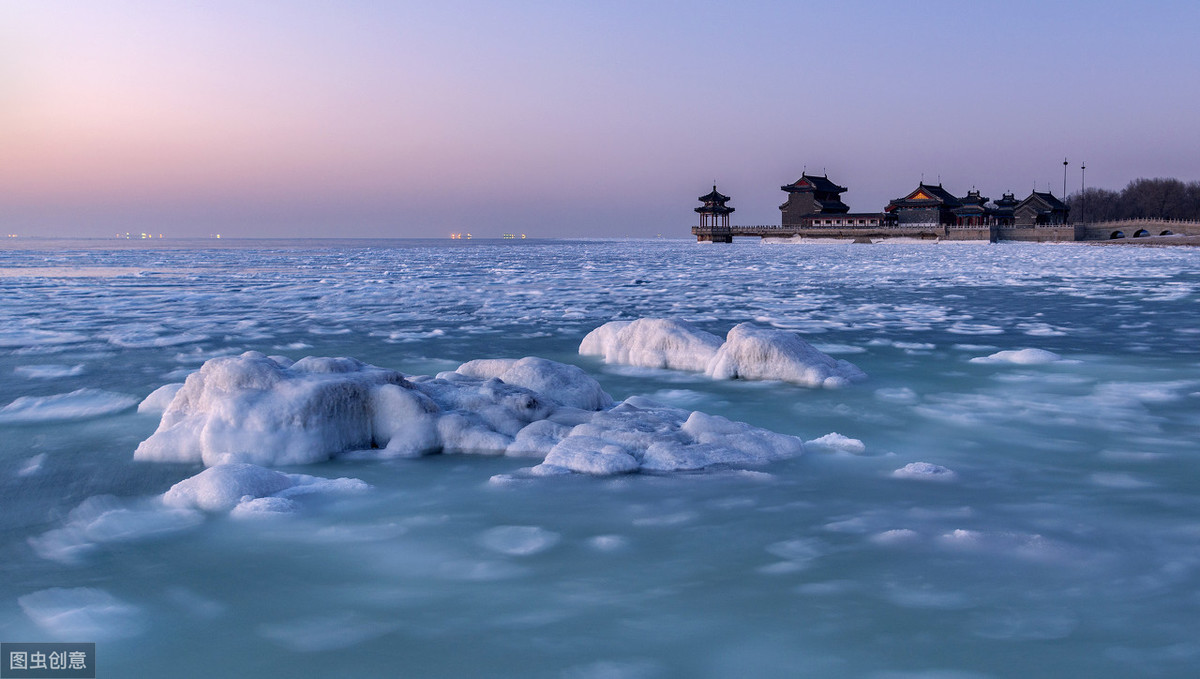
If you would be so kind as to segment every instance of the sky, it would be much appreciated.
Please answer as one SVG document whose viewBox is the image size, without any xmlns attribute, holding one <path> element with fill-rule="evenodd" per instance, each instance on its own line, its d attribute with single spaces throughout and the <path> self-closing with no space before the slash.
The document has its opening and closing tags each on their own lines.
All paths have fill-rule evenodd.
<svg viewBox="0 0 1200 679">
<path fill-rule="evenodd" d="M 1024 198 L 1033 188 L 1062 194 L 1065 157 L 1068 194 L 1083 186 L 1119 189 L 1138 176 L 1200 180 L 1200 4 L 1193 0 L 1130 2 L 665 1 L 507 2 L 109 1 L 1 0 L 0 5 L 0 231 L 27 236 L 108 236 L 129 231 L 176 237 L 444 237 L 457 231 L 488 238 L 511 232 L 536 237 L 688 237 L 698 197 L 716 186 L 733 200 L 735 224 L 778 224 L 782 190 L 808 169 L 849 188 L 843 198 L 854 211 L 877 211 L 924 180 L 963 196 L 973 186 L 994 199 L 1009 190 Z"/>
</svg>

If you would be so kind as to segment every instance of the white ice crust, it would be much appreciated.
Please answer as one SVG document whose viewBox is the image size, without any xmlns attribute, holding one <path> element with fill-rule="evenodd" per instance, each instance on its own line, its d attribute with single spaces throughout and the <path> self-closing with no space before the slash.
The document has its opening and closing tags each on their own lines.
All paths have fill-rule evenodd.
<svg viewBox="0 0 1200 679">
<path fill-rule="evenodd" d="M 1062 357 L 1054 352 L 1035 348 L 1028 348 L 1019 350 L 1006 350 L 997 352 L 985 357 L 971 358 L 972 363 L 1007 363 L 1019 365 L 1040 365 L 1058 362 L 1062 361 Z"/>
<path fill-rule="evenodd" d="M 26 423 L 81 419 L 118 413 L 134 406 L 138 400 L 129 396 L 95 389 L 85 388 L 66 393 L 40 397 L 26 396 L 19 397 L 9 404 L 0 408 L 0 423 Z"/>
<path fill-rule="evenodd" d="M 844 436 L 836 432 L 832 432 L 821 437 L 805 442 L 806 449 L 820 452 L 862 455 L 866 449 L 865 444 L 860 440 Z"/>
<path fill-rule="evenodd" d="M 705 373 L 714 378 L 737 378 L 755 380 L 780 380 L 813 387 L 837 387 L 847 385 L 850 381 L 863 379 L 867 376 L 850 362 L 832 357 L 820 351 L 794 333 L 781 330 L 761 328 L 748 323 L 742 323 L 730 330 L 723 345 L 706 369 Z"/>
<path fill-rule="evenodd" d="M 721 346 L 721 338 L 684 322 L 668 319 L 643 318 L 633 321 L 613 321 L 600 326 L 584 337 L 579 349 L 579 354 L 602 356 L 607 363 L 690 371 L 704 371 Z"/>
<path fill-rule="evenodd" d="M 759 327 L 749 323 L 740 324 L 731 329 L 723 342 L 719 337 L 677 320 L 644 318 L 633 321 L 613 321 L 600 326 L 584 337 L 579 349 L 580 354 L 602 356 L 607 363 L 703 372 L 716 379 L 778 380 L 814 387 L 839 387 L 867 376 L 851 362 L 834 358 L 820 351 L 794 333 L 782 330 Z"/>
<path fill-rule="evenodd" d="M 255 352 L 210 360 L 184 383 L 166 408 L 157 431 L 137 447 L 137 460 L 199 462 L 213 468 L 175 486 L 163 498 L 167 506 L 226 512 L 241 506 L 243 498 L 284 497 L 297 486 L 296 478 L 263 467 L 321 462 L 342 454 L 354 457 L 390 457 L 445 453 L 467 453 L 537 458 L 543 461 L 529 472 L 538 475 L 576 472 L 597 475 L 694 470 L 715 466 L 757 466 L 803 453 L 803 441 L 716 416 L 669 407 L 636 396 L 615 405 L 597 382 L 576 367 L 537 358 L 472 361 L 435 377 L 404 375 L 345 358 L 305 358 L 291 365 Z M 278 502 L 259 502 L 266 512 Z"/>
<path fill-rule="evenodd" d="M 262 501 L 268 499 L 286 500 L 290 496 L 325 491 L 354 492 L 368 490 L 369 486 L 360 480 L 347 478 L 327 479 L 300 474 L 287 474 L 255 465 L 242 463 L 229 463 L 211 467 L 172 486 L 162 497 L 163 505 L 180 509 L 196 509 L 208 512 L 230 512 L 245 504 L 276 513 L 284 503 Z"/>
<path fill-rule="evenodd" d="M 893 471 L 892 476 L 898 478 L 925 481 L 947 482 L 955 480 L 958 476 L 954 471 L 943 466 L 925 462 L 913 462 Z"/>
</svg>

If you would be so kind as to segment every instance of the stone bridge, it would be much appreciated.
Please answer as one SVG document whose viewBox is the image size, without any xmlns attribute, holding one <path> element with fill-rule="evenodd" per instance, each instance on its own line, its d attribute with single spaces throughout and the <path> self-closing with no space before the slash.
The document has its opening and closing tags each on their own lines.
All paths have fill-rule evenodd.
<svg viewBox="0 0 1200 679">
<path fill-rule="evenodd" d="M 1200 236 L 1200 221 L 1190 220 L 1146 219 L 1129 219 L 1076 225 L 1077 240 L 1111 240 L 1115 239 L 1178 235 Z"/>
<path fill-rule="evenodd" d="M 787 238 L 798 235 L 813 238 L 880 240 L 897 237 L 930 240 L 1014 240 L 1048 242 L 1094 241 L 1174 235 L 1200 236 L 1200 221 L 1156 219 L 1132 219 L 1126 220 L 1068 225 L 1052 225 L 1029 227 L 1005 227 L 993 226 L 961 227 L 937 225 L 873 225 L 834 227 L 816 227 L 795 225 L 713 226 L 694 226 L 690 229 L 699 241 L 731 243 L 734 237 Z"/>
</svg>

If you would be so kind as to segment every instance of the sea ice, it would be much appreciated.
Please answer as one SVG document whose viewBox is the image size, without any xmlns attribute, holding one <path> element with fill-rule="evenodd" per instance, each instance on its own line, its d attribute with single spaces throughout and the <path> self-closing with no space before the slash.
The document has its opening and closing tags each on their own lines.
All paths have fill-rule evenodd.
<svg viewBox="0 0 1200 679">
<path fill-rule="evenodd" d="M 184 385 L 184 383 L 169 383 L 156 389 L 138 404 L 137 411 L 140 413 L 161 414 L 165 411 L 178 392 Z"/>
<path fill-rule="evenodd" d="M 137 447 L 136 459 L 166 461 L 201 461 L 217 470 L 180 483 L 163 497 L 169 504 L 226 512 L 247 495 L 253 498 L 301 492 L 305 484 L 287 483 L 292 476 L 266 470 L 262 466 L 319 462 L 344 453 L 354 457 L 410 456 L 441 452 L 543 457 L 533 475 L 575 472 L 606 476 L 642 470 L 659 472 L 702 469 L 712 466 L 756 466 L 802 453 L 801 440 L 719 417 L 666 406 L 636 396 L 616 405 L 592 378 L 576 367 L 536 358 L 473 361 L 436 377 L 406 376 L 348 359 L 306 358 L 293 364 L 250 351 L 242 356 L 211 359 L 185 382 L 166 407 L 157 431 Z M 281 503 L 258 503 L 273 512 Z M 147 398 L 147 410 L 162 398 Z"/>
<path fill-rule="evenodd" d="M 240 513 L 289 511 L 293 506 L 290 502 L 277 502 L 298 495 L 321 492 L 356 492 L 368 489 L 368 485 L 359 480 L 346 478 L 326 479 L 300 474 L 287 474 L 246 463 L 228 463 L 211 467 L 172 486 L 162 497 L 163 505 L 184 509 L 197 509 L 209 512 L 225 512 L 237 509 Z"/>
<path fill-rule="evenodd" d="M 455 370 L 460 374 L 481 379 L 497 378 L 507 384 L 523 387 L 551 399 L 561 405 L 587 410 L 600 410 L 613 404 L 612 399 L 597 382 L 576 366 L 564 364 L 535 357 L 527 357 L 520 359 L 480 359 L 465 363 Z"/>
<path fill-rule="evenodd" d="M 537 526 L 498 526 L 484 531 L 480 538 L 480 543 L 489 550 L 512 556 L 527 556 L 546 551 L 555 545 L 560 539 L 560 535 Z"/>
<path fill-rule="evenodd" d="M 758 327 L 750 323 L 742 323 L 729 331 L 723 343 L 717 336 L 680 321 L 665 319 L 643 318 L 632 322 L 618 321 L 609 322 L 590 332 L 580 344 L 580 354 L 603 356 L 606 362 L 644 367 L 699 371 L 718 379 L 779 380 L 814 387 L 838 387 L 867 376 L 850 362 L 829 356 L 790 331 Z"/>
<path fill-rule="evenodd" d="M 14 367 L 14 372 L 19 375 L 26 377 L 40 379 L 47 379 L 72 376 L 78 376 L 84 372 L 84 364 L 78 364 L 71 366 L 52 364 L 43 364 L 41 365 L 26 365 Z"/>
<path fill-rule="evenodd" d="M 815 450 L 819 452 L 836 453 L 863 454 L 866 449 L 865 444 L 860 440 L 847 437 L 836 432 L 832 432 L 816 439 L 804 442 L 806 449 Z"/>
<path fill-rule="evenodd" d="M 951 481 L 957 479 L 957 473 L 943 466 L 925 462 L 914 462 L 892 472 L 892 476 L 898 478 L 933 481 Z"/>
<path fill-rule="evenodd" d="M 684 322 L 668 319 L 643 318 L 633 321 L 613 321 L 600 326 L 585 336 L 579 347 L 579 354 L 603 356 L 605 362 L 643 367 L 695 371 L 704 371 L 722 344 L 721 338 Z"/>
<path fill-rule="evenodd" d="M 198 525 L 204 519 L 200 513 L 187 508 L 165 508 L 156 501 L 124 501 L 112 496 L 91 496 L 70 512 L 64 525 L 29 539 L 30 546 L 42 558 L 63 563 L 76 563 L 100 544 L 130 542 L 172 534 Z"/>
<path fill-rule="evenodd" d="M 305 358 L 288 367 L 258 352 L 248 352 L 240 356 L 210 359 L 188 379 L 167 407 L 155 433 L 136 448 L 135 460 L 202 462 L 209 466 L 231 462 L 245 462 L 270 465 L 301 464 L 324 461 L 337 452 L 373 446 L 371 395 L 381 385 L 411 386 L 400 373 L 369 366 L 348 358 Z"/>
<path fill-rule="evenodd" d="M 724 343 L 706 369 L 706 375 L 717 378 L 734 378 L 764 380 L 780 380 L 813 387 L 834 387 L 843 386 L 854 380 L 865 379 L 865 374 L 852 363 L 826 355 L 793 333 L 781 330 L 760 328 L 748 323 L 742 323 L 730 330 Z"/>
<path fill-rule="evenodd" d="M 60 420 L 81 419 L 112 414 L 126 410 L 137 403 L 137 399 L 125 395 L 88 388 L 67 393 L 41 397 L 22 396 L 0 409 L 0 423 L 30 423 Z"/>
<path fill-rule="evenodd" d="M 1053 352 L 1035 348 L 1027 348 L 1019 350 L 1006 350 L 997 352 L 985 357 L 977 357 L 969 360 L 973 363 L 1008 363 L 1020 365 L 1039 365 L 1057 362 L 1062 360 L 1061 356 Z"/>
<path fill-rule="evenodd" d="M 81 639 L 92 641 L 107 641 L 136 636 L 145 628 L 144 615 L 140 608 L 122 601 L 103 590 L 91 588 L 52 588 L 34 592 L 18 598 L 18 603 L 29 618 L 53 638 L 64 641 L 77 641 Z"/>
</svg>

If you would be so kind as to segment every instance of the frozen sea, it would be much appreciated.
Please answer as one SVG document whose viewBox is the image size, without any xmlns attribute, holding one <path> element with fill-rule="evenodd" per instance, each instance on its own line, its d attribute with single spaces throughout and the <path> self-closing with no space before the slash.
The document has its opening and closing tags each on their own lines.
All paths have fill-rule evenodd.
<svg viewBox="0 0 1200 679">
<path fill-rule="evenodd" d="M 1200 667 L 1200 249 L 1018 244 L 700 244 L 684 241 L 21 241 L 0 243 L 0 641 L 97 641 L 100 676 L 634 677 L 1194 677 Z M 348 356 L 408 374 L 430 375 L 475 358 L 538 356 L 583 367 L 617 400 L 638 395 L 813 440 L 834 432 L 862 443 L 841 449 L 810 445 L 805 455 L 749 471 L 492 481 L 531 461 L 471 455 L 327 462 L 282 471 L 364 480 L 368 492 L 299 497 L 293 514 L 259 519 L 138 511 L 200 465 L 133 461 L 133 450 L 157 427 L 158 415 L 137 413 L 136 404 L 162 384 L 181 381 L 207 359 L 250 350 L 284 356 Z M 693 373 L 616 366 L 577 353 L 583 335 L 605 322 L 645 317 L 681 319 L 720 336 L 742 321 L 795 331 L 830 355 L 852 361 L 870 376 L 842 389 L 812 389 L 776 382 L 718 381 Z"/>
</svg>

